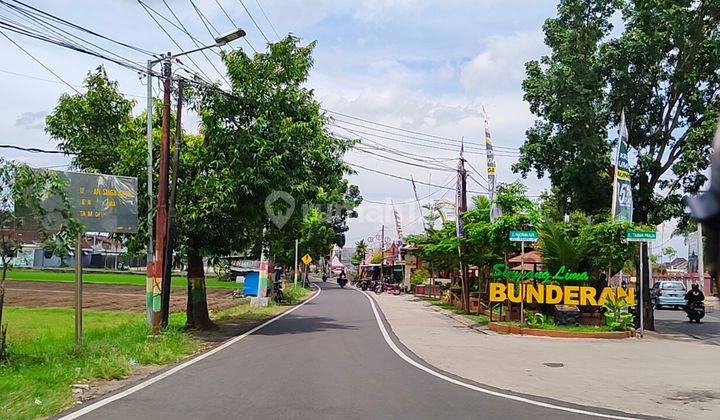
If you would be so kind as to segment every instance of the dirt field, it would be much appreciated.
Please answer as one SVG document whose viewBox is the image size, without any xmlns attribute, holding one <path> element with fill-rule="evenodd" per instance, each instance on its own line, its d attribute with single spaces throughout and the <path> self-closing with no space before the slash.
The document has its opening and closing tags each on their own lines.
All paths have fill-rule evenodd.
<svg viewBox="0 0 720 420">
<path fill-rule="evenodd" d="M 74 303 L 74 283 L 19 281 L 6 282 L 5 306 L 37 307 L 72 307 Z M 83 308 L 99 310 L 122 310 L 144 312 L 146 297 L 144 286 L 103 284 L 83 284 Z M 231 297 L 232 289 L 207 289 L 207 296 L 210 309 L 214 311 L 240 304 L 242 300 Z M 171 312 L 180 312 L 186 310 L 186 288 L 173 288 L 171 295 Z"/>
</svg>

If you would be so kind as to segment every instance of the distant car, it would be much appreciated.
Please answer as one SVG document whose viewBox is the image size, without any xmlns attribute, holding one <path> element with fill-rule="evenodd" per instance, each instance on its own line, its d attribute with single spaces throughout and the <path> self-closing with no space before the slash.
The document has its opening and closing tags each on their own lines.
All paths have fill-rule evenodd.
<svg viewBox="0 0 720 420">
<path fill-rule="evenodd" d="M 670 306 L 681 309 L 686 305 L 686 301 L 684 297 L 686 293 L 686 288 L 684 283 L 680 281 L 661 281 L 655 283 L 651 289 L 650 288 L 651 301 L 655 306 L 655 308 L 660 309 L 663 307 Z"/>
</svg>

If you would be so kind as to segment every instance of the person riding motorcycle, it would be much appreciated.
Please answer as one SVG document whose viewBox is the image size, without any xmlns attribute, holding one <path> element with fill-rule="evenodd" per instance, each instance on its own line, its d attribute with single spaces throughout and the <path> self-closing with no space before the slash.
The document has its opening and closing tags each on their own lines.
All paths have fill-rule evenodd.
<svg viewBox="0 0 720 420">
<path fill-rule="evenodd" d="M 689 309 L 692 303 L 697 302 L 702 302 L 706 299 L 703 293 L 699 288 L 699 284 L 693 284 L 690 291 L 687 292 L 685 296 L 686 303 L 686 309 Z"/>
<path fill-rule="evenodd" d="M 347 281 L 346 275 L 344 270 L 343 270 L 339 273 L 337 282 L 343 289 Z"/>
</svg>

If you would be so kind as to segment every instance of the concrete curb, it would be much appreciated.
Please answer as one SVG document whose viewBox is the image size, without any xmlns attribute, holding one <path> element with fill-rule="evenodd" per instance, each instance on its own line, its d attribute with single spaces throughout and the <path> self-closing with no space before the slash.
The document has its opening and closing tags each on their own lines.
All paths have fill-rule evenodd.
<svg viewBox="0 0 720 420">
<path fill-rule="evenodd" d="M 631 338 L 635 335 L 634 331 L 623 331 L 617 332 L 613 331 L 601 332 L 579 332 L 552 330 L 547 330 L 528 328 L 510 325 L 504 325 L 493 322 L 488 323 L 489 329 L 498 332 L 502 332 L 510 334 L 545 337 L 564 338 L 619 339 Z"/>
</svg>

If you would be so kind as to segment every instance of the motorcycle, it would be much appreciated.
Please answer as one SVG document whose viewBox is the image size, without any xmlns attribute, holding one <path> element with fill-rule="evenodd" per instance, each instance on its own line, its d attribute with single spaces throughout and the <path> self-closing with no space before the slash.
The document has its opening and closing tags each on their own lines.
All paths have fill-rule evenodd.
<svg viewBox="0 0 720 420">
<path fill-rule="evenodd" d="M 696 321 L 694 322 L 700 323 L 700 321 L 705 315 L 705 307 L 703 302 L 699 301 L 695 301 L 688 304 L 686 308 L 686 312 L 690 322 Z"/>
<path fill-rule="evenodd" d="M 380 294 L 383 293 L 383 286 L 382 282 L 378 281 L 377 281 L 373 284 L 372 289 L 376 294 Z"/>
<path fill-rule="evenodd" d="M 369 282 L 366 278 L 365 280 L 361 280 L 359 283 L 360 289 L 363 291 L 367 291 L 369 286 Z"/>
<path fill-rule="evenodd" d="M 338 278 L 337 282 L 340 287 L 343 288 L 344 288 L 347 283 L 347 279 L 343 277 L 342 278 Z"/>
</svg>

